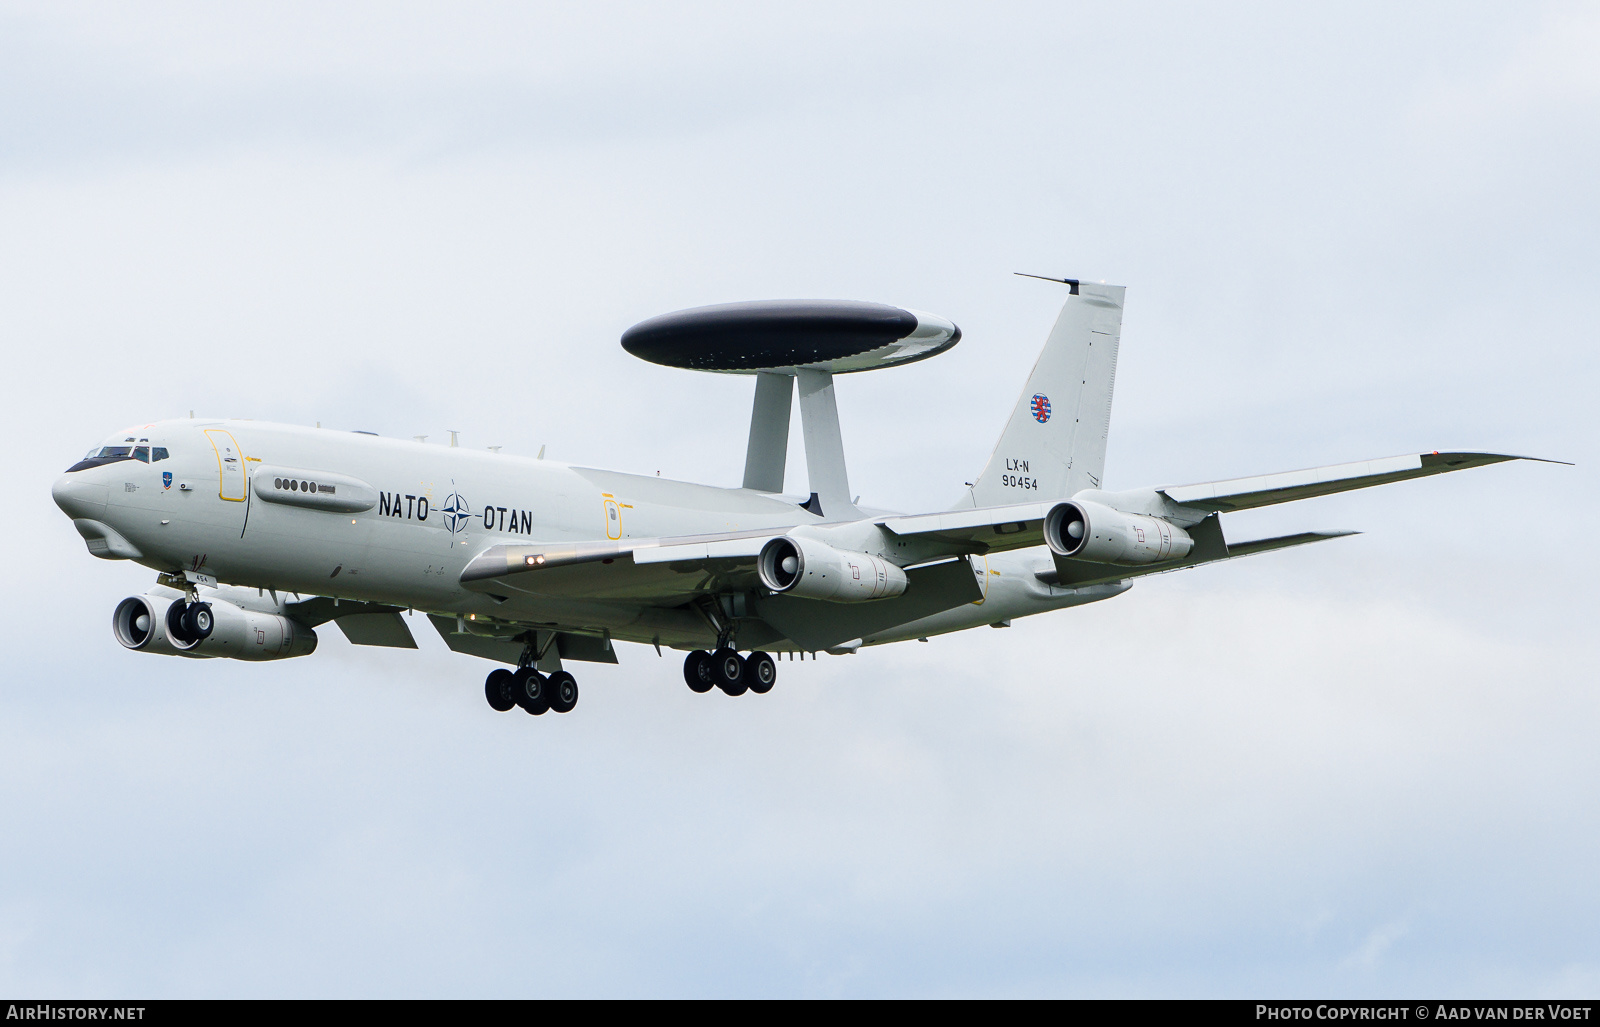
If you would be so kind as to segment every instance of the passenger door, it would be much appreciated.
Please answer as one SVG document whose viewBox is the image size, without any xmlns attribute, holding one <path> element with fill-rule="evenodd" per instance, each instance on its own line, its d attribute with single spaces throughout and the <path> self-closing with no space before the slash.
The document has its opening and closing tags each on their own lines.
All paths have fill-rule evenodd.
<svg viewBox="0 0 1600 1027">
<path fill-rule="evenodd" d="M 219 472 L 219 497 L 225 501 L 244 502 L 246 498 L 246 476 L 245 461 L 236 441 L 229 431 L 219 429 L 206 429 L 205 434 L 216 452 Z"/>
</svg>

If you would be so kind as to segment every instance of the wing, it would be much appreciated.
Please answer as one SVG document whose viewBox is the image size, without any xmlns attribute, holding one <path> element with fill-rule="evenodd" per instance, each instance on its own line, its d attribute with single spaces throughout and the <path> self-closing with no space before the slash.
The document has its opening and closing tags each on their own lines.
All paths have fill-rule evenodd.
<svg viewBox="0 0 1600 1027">
<path fill-rule="evenodd" d="M 881 518 L 874 522 L 903 539 L 914 540 L 932 556 L 942 555 L 981 554 L 1044 545 L 1043 519 L 1058 502 L 1042 502 L 999 507 L 959 510 L 937 513 Z"/>
<path fill-rule="evenodd" d="M 519 594 L 549 597 L 579 597 L 598 600 L 625 600 L 657 605 L 677 605 L 698 594 L 743 590 L 756 586 L 756 558 L 765 543 L 788 529 L 770 528 L 748 531 L 607 542 L 495 545 L 474 558 L 461 573 L 461 585 L 469 590 L 500 596 Z"/>
<path fill-rule="evenodd" d="M 1127 580 L 1134 577 L 1183 569 L 1208 563 L 1357 534 L 1353 531 L 1308 532 L 1238 543 L 1226 543 L 1218 514 L 1212 514 L 1187 530 L 1195 544 L 1185 559 L 1137 566 L 1121 566 L 1071 559 L 1052 554 L 1055 569 L 1038 572 L 1035 577 L 1048 584 L 1072 589 Z"/>
<path fill-rule="evenodd" d="M 1160 488 L 1155 491 L 1178 505 L 1214 512 L 1228 512 L 1288 502 L 1404 480 L 1513 460 L 1535 460 L 1540 462 L 1561 463 L 1538 458 L 1486 453 L 1433 453 L 1400 456 L 1222 481 Z"/>
</svg>

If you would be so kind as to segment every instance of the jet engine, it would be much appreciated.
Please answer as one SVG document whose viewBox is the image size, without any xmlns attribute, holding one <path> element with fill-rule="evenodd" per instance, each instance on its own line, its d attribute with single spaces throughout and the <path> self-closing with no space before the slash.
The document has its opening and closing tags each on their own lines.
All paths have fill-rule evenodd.
<svg viewBox="0 0 1600 1027">
<path fill-rule="evenodd" d="M 311 654 L 317 646 L 315 631 L 281 614 L 247 609 L 223 600 L 213 598 L 194 603 L 149 593 L 124 599 L 113 612 L 113 632 L 120 645 L 137 651 L 202 658 L 220 657 L 252 661 L 275 660 Z"/>
<path fill-rule="evenodd" d="M 1046 516 L 1043 531 L 1047 545 L 1055 555 L 1098 563 L 1138 565 L 1181 559 L 1189 553 L 1194 543 L 1185 530 L 1159 518 L 1120 512 L 1100 504 L 1086 501 L 1069 501 L 1058 504 Z"/>
<path fill-rule="evenodd" d="M 806 598 L 849 603 L 897 597 L 907 589 L 907 576 L 901 568 L 881 558 L 865 554 L 841 551 L 818 541 L 801 537 L 785 536 L 770 540 L 758 555 L 758 574 L 762 583 L 771 591 Z"/>
</svg>

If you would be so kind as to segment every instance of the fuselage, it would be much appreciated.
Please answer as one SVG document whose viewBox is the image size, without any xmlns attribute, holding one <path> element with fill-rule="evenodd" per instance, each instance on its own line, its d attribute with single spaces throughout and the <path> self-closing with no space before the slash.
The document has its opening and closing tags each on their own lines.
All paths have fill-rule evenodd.
<svg viewBox="0 0 1600 1027">
<path fill-rule="evenodd" d="M 224 583 L 305 596 L 326 596 L 412 608 L 482 623 L 519 622 L 683 648 L 704 647 L 717 637 L 705 618 L 688 609 L 581 597 L 495 597 L 461 587 L 460 572 L 472 558 L 494 544 L 586 542 L 819 526 L 826 523 L 786 496 L 575 466 L 553 461 L 334 430 L 239 420 L 178 420 L 153 423 L 120 433 L 57 481 L 52 494 L 98 555 L 130 559 L 167 573 L 195 572 Z M 1034 549 L 971 558 L 983 600 L 881 632 L 863 645 L 959 630 L 1109 597 L 1126 586 L 1074 591 L 1050 587 L 1034 575 L 1051 564 L 1046 550 Z"/>
</svg>

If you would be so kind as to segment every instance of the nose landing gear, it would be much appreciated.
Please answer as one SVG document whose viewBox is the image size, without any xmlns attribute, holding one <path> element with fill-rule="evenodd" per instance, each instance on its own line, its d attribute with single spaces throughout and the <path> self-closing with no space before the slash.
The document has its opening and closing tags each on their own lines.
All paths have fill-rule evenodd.
<svg viewBox="0 0 1600 1027">
<path fill-rule="evenodd" d="M 167 610 L 166 623 L 169 636 L 187 645 L 194 645 L 210 636 L 214 627 L 214 615 L 209 604 L 197 601 L 173 602 Z"/>
</svg>

